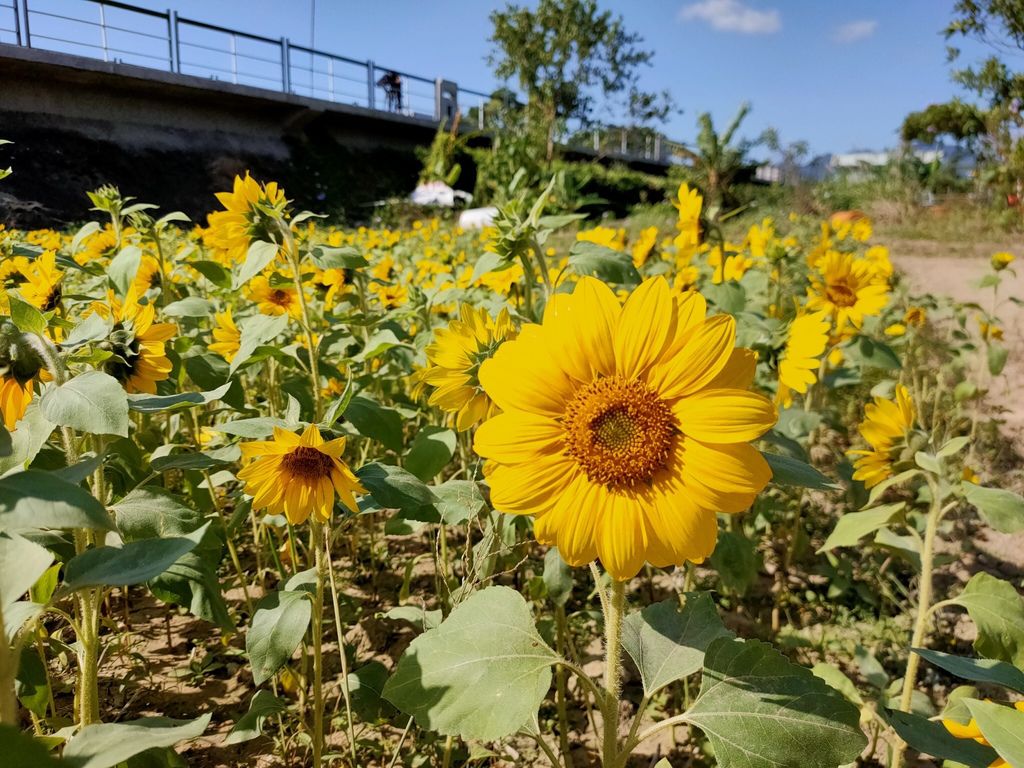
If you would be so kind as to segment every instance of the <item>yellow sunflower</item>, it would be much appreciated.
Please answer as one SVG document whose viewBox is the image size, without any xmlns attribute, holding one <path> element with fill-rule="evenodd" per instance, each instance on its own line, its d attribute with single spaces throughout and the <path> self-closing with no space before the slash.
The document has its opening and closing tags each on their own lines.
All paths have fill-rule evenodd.
<svg viewBox="0 0 1024 768">
<path fill-rule="evenodd" d="M 660 568 L 703 559 L 713 551 L 717 536 L 716 512 L 739 512 L 747 508 L 772 476 L 766 461 L 750 443 L 774 425 L 777 411 L 767 398 L 747 390 L 755 374 L 746 350 L 734 350 L 735 324 L 731 315 L 706 316 L 706 302 L 698 292 L 675 297 L 662 277 L 647 280 L 621 305 L 609 287 L 594 278 L 581 278 L 572 294 L 556 294 L 548 304 L 541 325 L 528 325 L 481 367 L 480 379 L 486 393 L 503 412 L 479 426 L 473 447 L 488 461 L 485 470 L 496 510 L 535 517 L 534 531 L 541 544 L 556 545 L 567 562 L 577 566 L 598 558 L 617 581 L 632 578 L 647 561 Z"/>
<path fill-rule="evenodd" d="M 61 284 L 65 273 L 57 267 L 55 262 L 56 254 L 52 251 L 45 251 L 39 257 L 25 265 L 20 271 L 24 279 L 20 286 L 20 292 L 24 300 L 43 312 L 47 312 L 56 309 L 60 304 L 62 297 Z"/>
<path fill-rule="evenodd" d="M 599 226 L 593 229 L 583 231 L 576 233 L 576 240 L 580 242 L 591 242 L 617 251 L 621 251 L 625 249 L 626 234 L 624 229 L 617 229 Z"/>
<path fill-rule="evenodd" d="M 865 407 L 865 417 L 858 429 L 863 438 L 870 445 L 870 450 L 848 450 L 847 455 L 860 457 L 855 459 L 853 479 L 863 481 L 865 487 L 870 488 L 893 475 L 893 464 L 906 438 L 914 426 L 915 410 L 906 386 L 897 385 L 895 401 L 878 396 Z"/>
<path fill-rule="evenodd" d="M 386 285 L 379 283 L 370 283 L 369 288 L 369 292 L 375 294 L 382 306 L 386 309 L 391 309 L 399 307 L 405 304 L 408 300 L 408 291 L 405 286 L 397 284 L 392 284 Z"/>
<path fill-rule="evenodd" d="M 294 285 L 283 283 L 271 284 L 270 278 L 261 275 L 252 279 L 247 287 L 248 298 L 257 304 L 258 310 L 263 314 L 276 316 L 288 314 L 295 319 L 301 316 L 301 307 L 297 291 Z"/>
<path fill-rule="evenodd" d="M 807 392 L 808 387 L 816 382 L 821 358 L 828 344 L 830 324 L 824 311 L 811 314 L 801 315 L 794 319 L 790 326 L 787 340 L 779 364 L 779 387 L 777 400 L 788 400 L 788 391 L 793 390 L 802 394 Z"/>
<path fill-rule="evenodd" d="M 18 382 L 14 377 L 2 376 L 0 380 L 0 412 L 5 428 L 9 431 L 13 431 L 17 423 L 24 415 L 33 397 L 33 384 L 31 380 L 23 384 Z"/>
<path fill-rule="evenodd" d="M 983 734 L 975 719 L 971 718 L 966 725 L 951 719 L 944 718 L 942 722 L 947 731 L 957 739 L 970 739 L 986 746 L 991 746 Z M 1002 758 L 998 758 L 993 762 L 989 764 L 989 768 L 1012 768 L 1008 762 Z M 1024 712 L 1024 701 L 1018 701 L 1012 705 L 1017 711 Z"/>
<path fill-rule="evenodd" d="M 640 268 L 646 263 L 657 243 L 658 237 L 658 229 L 655 225 L 642 230 L 631 249 L 631 253 L 634 266 Z"/>
<path fill-rule="evenodd" d="M 105 362 L 104 370 L 119 381 L 129 393 L 156 394 L 156 384 L 168 378 L 173 367 L 165 351 L 165 342 L 172 338 L 178 328 L 172 323 L 155 323 L 155 307 L 151 304 L 140 304 L 134 286 L 131 286 L 122 304 L 112 294 L 108 297 L 109 305 L 94 302 L 93 309 L 114 322 L 107 344 L 113 355 Z"/>
<path fill-rule="evenodd" d="M 880 314 L 888 300 L 888 284 L 878 279 L 876 273 L 868 262 L 856 258 L 851 254 L 829 251 L 818 265 L 818 272 L 812 275 L 808 294 L 807 309 L 811 311 L 824 310 L 832 317 L 837 333 L 842 334 L 850 328 L 859 329 L 865 317 Z"/>
<path fill-rule="evenodd" d="M 162 276 L 159 261 L 152 256 L 146 255 L 141 260 L 140 265 L 133 283 L 137 295 L 141 296 L 146 294 L 150 289 L 160 287 Z"/>
<path fill-rule="evenodd" d="M 515 338 L 516 333 L 508 311 L 503 309 L 495 320 L 484 309 L 475 309 L 468 304 L 462 304 L 458 319 L 452 320 L 447 328 L 435 331 L 433 341 L 425 348 L 429 366 L 416 374 L 417 380 L 435 388 L 428 402 L 446 412 L 455 414 L 456 429 L 463 431 L 495 414 L 498 409 L 480 386 L 479 373 L 481 364 L 491 357 L 502 343 Z"/>
<path fill-rule="evenodd" d="M 700 244 L 700 217 L 703 201 L 702 196 L 697 189 L 691 189 L 684 181 L 678 189 L 677 198 L 673 203 L 678 211 L 677 229 L 678 233 L 673 241 L 678 256 L 687 256 L 696 251 Z"/>
<path fill-rule="evenodd" d="M 1015 256 L 1011 253 L 1007 252 L 997 252 L 991 258 L 991 264 L 994 270 L 1001 271 L 1006 268 L 1015 260 Z"/>
<path fill-rule="evenodd" d="M 204 239 L 207 243 L 225 254 L 229 263 L 242 263 L 245 259 L 251 242 L 255 239 L 269 242 L 274 241 L 279 234 L 271 230 L 273 216 L 283 216 L 288 203 L 284 192 L 275 181 L 262 185 L 247 173 L 244 179 L 236 175 L 232 191 L 217 193 L 216 197 L 226 210 L 210 213 L 207 218 L 208 229 Z"/>
<path fill-rule="evenodd" d="M 230 306 L 223 311 L 215 314 L 215 326 L 212 331 L 214 342 L 208 345 L 209 350 L 222 356 L 226 361 L 231 362 L 240 349 L 240 332 L 233 319 Z"/>
<path fill-rule="evenodd" d="M 266 510 L 271 514 L 284 514 L 291 524 L 301 524 L 314 512 L 322 523 L 330 520 L 336 494 L 351 513 L 359 512 L 354 493 L 366 494 L 365 490 L 342 458 L 346 441 L 344 437 L 325 442 L 317 426 L 311 424 L 299 435 L 275 426 L 272 440 L 247 442 L 240 445 L 243 457 L 249 462 L 237 475 L 245 484 L 246 492 L 253 496 L 253 508 Z"/>
</svg>

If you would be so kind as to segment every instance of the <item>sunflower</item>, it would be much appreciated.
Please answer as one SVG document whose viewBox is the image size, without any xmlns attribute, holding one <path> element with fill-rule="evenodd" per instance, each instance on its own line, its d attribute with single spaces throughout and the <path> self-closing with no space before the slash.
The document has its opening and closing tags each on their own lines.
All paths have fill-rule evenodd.
<svg viewBox="0 0 1024 768">
<path fill-rule="evenodd" d="M 133 285 L 128 291 L 123 303 L 118 301 L 112 294 L 108 297 L 109 304 L 94 303 L 93 308 L 101 315 L 113 321 L 113 327 L 105 345 L 113 354 L 104 365 L 106 372 L 121 382 L 129 393 L 156 394 L 156 383 L 168 378 L 173 367 L 165 351 L 165 342 L 174 336 L 177 326 L 169 323 L 155 323 L 155 307 L 151 304 L 140 304 Z"/>
<path fill-rule="evenodd" d="M 591 242 L 611 249 L 617 251 L 623 251 L 625 247 L 626 234 L 624 229 L 617 229 L 599 226 L 593 229 L 583 231 L 576 233 L 576 240 L 579 242 Z"/>
<path fill-rule="evenodd" d="M 146 294 L 149 290 L 160 286 L 162 278 L 160 263 L 157 259 L 149 255 L 145 255 L 141 260 L 140 265 L 133 283 L 137 295 L 141 296 Z"/>
<path fill-rule="evenodd" d="M 790 325 L 788 336 L 779 364 L 779 392 L 777 400 L 788 400 L 788 390 L 794 390 L 802 394 L 807 392 L 808 387 L 817 381 L 817 374 L 820 367 L 820 359 L 828 344 L 830 325 L 826 313 L 822 312 L 801 315 L 794 319 Z"/>
<path fill-rule="evenodd" d="M 942 724 L 951 735 L 958 739 L 970 739 L 986 746 L 991 746 L 983 734 L 974 717 L 972 717 L 966 725 L 951 719 L 943 718 Z M 998 758 L 993 762 L 989 764 L 989 768 L 1012 768 L 1008 762 L 1002 758 Z M 1018 712 L 1024 712 L 1024 701 L 1018 701 L 1012 705 Z"/>
<path fill-rule="evenodd" d="M 1015 256 L 1011 253 L 1007 252 L 997 252 L 991 258 L 991 265 L 995 271 L 1001 271 L 1006 268 L 1015 260 Z"/>
<path fill-rule="evenodd" d="M 739 281 L 754 264 L 753 259 L 743 254 L 737 253 L 728 256 L 724 256 L 722 248 L 716 245 L 709 253 L 707 262 L 713 269 L 712 282 L 717 285 L 725 281 Z"/>
<path fill-rule="evenodd" d="M 259 310 L 262 314 L 276 316 L 288 314 L 294 318 L 301 317 L 301 306 L 296 288 L 291 284 L 276 282 L 272 286 L 270 278 L 261 275 L 254 278 L 250 281 L 247 292 L 249 299 L 257 304 Z"/>
<path fill-rule="evenodd" d="M 812 275 L 806 308 L 811 311 L 824 310 L 832 317 L 837 333 L 844 334 L 849 328 L 860 329 L 865 316 L 878 315 L 888 302 L 888 284 L 879 279 L 869 263 L 861 259 L 857 259 L 851 254 L 829 251 L 818 265 L 818 274 Z"/>
<path fill-rule="evenodd" d="M 318 269 L 313 279 L 313 283 L 319 292 L 323 292 L 324 309 L 328 311 L 332 310 L 338 298 L 347 292 L 352 281 L 352 275 L 350 270 L 342 268 L 332 268 L 330 269 Z"/>
<path fill-rule="evenodd" d="M 369 286 L 369 291 L 376 295 L 382 306 L 386 309 L 391 309 L 399 307 L 406 303 L 408 299 L 408 291 L 406 287 L 402 285 L 396 284 L 385 285 L 380 283 L 371 283 Z"/>
<path fill-rule="evenodd" d="M 631 252 L 633 263 L 636 268 L 642 267 L 648 260 L 658 240 L 658 230 L 656 226 L 652 226 L 642 230 L 632 247 Z"/>
<path fill-rule="evenodd" d="M 39 257 L 23 266 L 21 270 L 23 281 L 20 286 L 20 292 L 25 301 L 43 312 L 51 311 L 59 307 L 62 297 L 61 284 L 65 273 L 56 267 L 55 259 L 57 255 L 52 251 L 45 251 Z"/>
<path fill-rule="evenodd" d="M 9 431 L 13 431 L 17 423 L 24 415 L 33 397 L 33 384 L 31 380 L 23 384 L 18 382 L 14 377 L 2 376 L 0 380 L 0 413 L 5 428 Z"/>
<path fill-rule="evenodd" d="M 231 307 L 215 314 L 215 326 L 212 331 L 214 342 L 209 345 L 208 349 L 218 354 L 230 363 L 238 352 L 240 348 L 240 332 L 236 325 L 232 316 Z"/>
<path fill-rule="evenodd" d="M 762 454 L 749 444 L 776 423 L 776 411 L 769 399 L 747 390 L 755 373 L 746 350 L 734 350 L 735 322 L 728 314 L 706 319 L 706 300 L 697 292 L 675 297 L 663 277 L 648 279 L 621 305 L 609 287 L 594 278 L 581 278 L 572 294 L 553 295 L 540 325 L 528 325 L 481 367 L 480 380 L 485 391 L 503 412 L 479 426 L 473 447 L 489 462 L 484 466 L 496 510 L 535 517 L 534 531 L 541 544 L 556 545 L 567 562 L 577 566 L 598 558 L 617 581 L 632 578 L 647 560 L 660 568 L 703 559 L 713 551 L 717 536 L 716 513 L 746 510 L 772 476 Z"/>
<path fill-rule="evenodd" d="M 416 374 L 417 380 L 435 388 L 428 402 L 444 411 L 455 414 L 457 431 L 464 431 L 473 425 L 494 415 L 498 409 L 480 386 L 479 373 L 481 364 L 492 356 L 502 343 L 515 338 L 516 333 L 508 311 L 503 309 L 495 320 L 484 309 L 475 309 L 467 303 L 460 306 L 459 318 L 452 321 L 447 328 L 436 330 L 433 341 L 425 348 L 429 366 Z"/>
<path fill-rule="evenodd" d="M 233 191 L 217 193 L 216 197 L 226 210 L 210 213 L 207 218 L 208 228 L 205 239 L 208 244 L 225 254 L 229 263 L 238 264 L 244 262 L 252 240 L 274 241 L 278 233 L 273 231 L 273 220 L 284 216 L 288 202 L 282 189 L 274 181 L 262 185 L 247 173 L 245 178 L 235 177 Z"/>
<path fill-rule="evenodd" d="M 894 474 L 892 466 L 914 424 L 915 409 L 906 387 L 898 384 L 894 401 L 879 396 L 865 407 L 865 417 L 858 428 L 861 435 L 870 446 L 870 450 L 849 450 L 846 455 L 860 457 L 855 459 L 853 479 L 863 481 L 866 488 L 871 488 Z"/>
<path fill-rule="evenodd" d="M 311 424 L 299 435 L 275 426 L 272 440 L 242 443 L 240 447 L 244 458 L 251 461 L 238 474 L 238 478 L 245 482 L 246 492 L 253 496 L 253 508 L 266 510 L 271 514 L 284 514 L 291 524 L 301 524 L 314 511 L 321 522 L 330 520 L 336 494 L 352 513 L 359 510 L 353 493 L 367 493 L 342 458 L 346 440 L 343 436 L 325 443 L 317 426 Z"/>
<path fill-rule="evenodd" d="M 703 198 L 697 189 L 692 189 L 684 182 L 679 187 L 677 197 L 673 204 L 678 210 L 677 228 L 678 232 L 673 241 L 678 255 L 685 256 L 692 254 L 700 246 L 700 216 L 703 202 Z"/>
<path fill-rule="evenodd" d="M 27 408 L 33 397 L 34 380 L 44 374 L 43 362 L 31 343 L 29 335 L 21 332 L 6 318 L 0 321 L 0 417 L 5 428 L 9 431 L 13 431 L 17 423 L 24 415 Z"/>
</svg>

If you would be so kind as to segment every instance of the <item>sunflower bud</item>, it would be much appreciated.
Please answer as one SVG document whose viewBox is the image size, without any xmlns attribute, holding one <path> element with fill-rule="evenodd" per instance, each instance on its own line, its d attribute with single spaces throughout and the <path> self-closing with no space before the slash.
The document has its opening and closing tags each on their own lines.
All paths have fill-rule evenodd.
<svg viewBox="0 0 1024 768">
<path fill-rule="evenodd" d="M 4 318 L 0 324 L 0 378 L 12 379 L 20 385 L 24 385 L 35 378 L 44 365 L 43 361 L 32 342 L 30 334 L 23 333 L 8 319 Z"/>
</svg>

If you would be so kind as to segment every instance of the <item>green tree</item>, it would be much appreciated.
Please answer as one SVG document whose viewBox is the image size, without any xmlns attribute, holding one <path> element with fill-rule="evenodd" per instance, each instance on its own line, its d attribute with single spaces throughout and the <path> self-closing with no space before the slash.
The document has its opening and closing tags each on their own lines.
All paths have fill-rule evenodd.
<svg viewBox="0 0 1024 768">
<path fill-rule="evenodd" d="M 667 113 L 659 104 L 660 98 L 639 90 L 638 83 L 640 66 L 649 63 L 654 53 L 642 49 L 640 36 L 626 30 L 623 17 L 599 9 L 596 0 L 540 0 L 535 8 L 510 4 L 490 15 L 494 28 L 491 40 L 494 47 L 488 59 L 501 79 L 515 78 L 527 97 L 527 118 L 545 138 L 547 160 L 552 160 L 558 126 L 571 118 L 587 123 L 597 105 L 597 94 L 607 98 L 624 94 L 630 116 L 649 117 Z"/>
</svg>

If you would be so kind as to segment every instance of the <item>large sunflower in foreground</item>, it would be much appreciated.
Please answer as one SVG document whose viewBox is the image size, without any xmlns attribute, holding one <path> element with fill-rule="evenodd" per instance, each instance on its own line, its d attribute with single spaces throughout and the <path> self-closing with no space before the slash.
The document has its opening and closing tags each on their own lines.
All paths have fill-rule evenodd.
<svg viewBox="0 0 1024 768">
<path fill-rule="evenodd" d="M 704 298 L 696 292 L 674 297 L 665 279 L 648 279 L 621 305 L 609 287 L 594 278 L 581 278 L 572 294 L 556 294 L 549 303 L 542 324 L 525 326 L 516 340 L 506 343 L 481 367 L 480 379 L 486 393 L 504 411 L 478 428 L 474 446 L 489 461 L 485 470 L 496 510 L 534 516 L 537 540 L 558 547 L 566 562 L 577 566 L 598 558 L 616 580 L 633 577 L 646 561 L 660 568 L 703 559 L 713 551 L 717 536 L 716 512 L 739 512 L 747 508 L 772 476 L 766 461 L 751 444 L 776 422 L 776 411 L 769 399 L 747 390 L 754 376 L 753 358 L 744 350 L 734 350 L 735 322 L 728 314 L 707 318 Z"/>
<path fill-rule="evenodd" d="M 104 366 L 106 372 L 120 381 L 129 393 L 156 394 L 156 383 L 168 378 L 173 367 L 165 352 L 165 342 L 172 338 L 178 328 L 172 323 L 155 323 L 155 307 L 151 304 L 139 304 L 134 286 L 129 288 L 123 303 L 110 295 L 109 305 L 97 303 L 92 306 L 97 312 L 114 322 L 107 343 L 112 354 Z"/>
<path fill-rule="evenodd" d="M 271 220 L 275 217 L 283 217 L 287 204 L 284 191 L 274 181 L 262 185 L 246 173 L 245 179 L 235 176 L 232 192 L 217 192 L 216 197 L 226 210 L 210 213 L 207 218 L 208 228 L 205 239 L 208 244 L 224 253 L 229 263 L 238 264 L 245 260 L 252 240 L 275 241 L 279 233 L 271 231 Z"/>
<path fill-rule="evenodd" d="M 313 511 L 322 522 L 330 520 L 336 494 L 351 512 L 359 512 L 354 493 L 366 494 L 365 490 L 342 458 L 346 441 L 344 437 L 325 442 L 317 426 L 311 424 L 299 435 L 275 426 L 272 440 L 247 442 L 240 445 L 243 457 L 251 461 L 237 475 L 246 485 L 246 492 L 253 496 L 253 509 L 266 509 L 271 514 L 284 514 L 290 523 L 299 524 L 305 521 Z"/>
<path fill-rule="evenodd" d="M 829 251 L 818 265 L 818 274 L 812 275 L 806 308 L 810 311 L 825 311 L 832 317 L 837 334 L 842 334 L 850 328 L 859 329 L 865 316 L 879 315 L 888 301 L 888 286 L 886 281 L 880 278 L 871 264 L 865 260 L 856 258 L 851 254 Z"/>
<path fill-rule="evenodd" d="M 870 446 L 870 450 L 849 450 L 847 455 L 860 457 L 855 460 L 853 479 L 863 481 L 865 487 L 870 488 L 893 475 L 893 463 L 914 425 L 915 409 L 906 386 L 897 385 L 895 401 L 879 397 L 865 407 L 865 418 L 858 428 L 863 438 Z"/>
<path fill-rule="evenodd" d="M 480 366 L 493 355 L 502 343 L 515 337 L 515 330 L 508 312 L 503 309 L 495 320 L 484 310 L 463 303 L 458 319 L 452 320 L 448 327 L 435 331 L 433 341 L 425 348 L 429 366 L 416 375 L 418 381 L 433 386 L 434 390 L 429 399 L 429 404 L 455 415 L 457 431 L 464 431 L 473 425 L 497 413 L 497 408 L 481 387 L 479 377 Z"/>
</svg>

